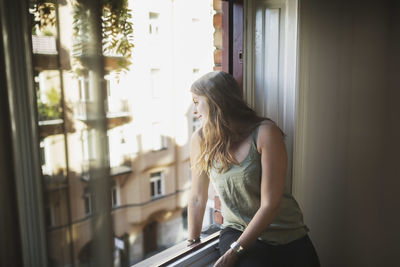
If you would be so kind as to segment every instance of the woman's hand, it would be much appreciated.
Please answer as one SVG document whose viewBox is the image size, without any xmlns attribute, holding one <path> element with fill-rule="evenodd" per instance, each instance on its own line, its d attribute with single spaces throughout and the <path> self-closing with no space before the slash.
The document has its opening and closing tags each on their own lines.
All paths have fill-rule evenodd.
<svg viewBox="0 0 400 267">
<path fill-rule="evenodd" d="M 235 252 L 231 249 L 229 249 L 225 254 L 218 259 L 214 266 L 215 267 L 227 267 L 234 266 L 235 262 L 237 261 L 238 257 L 237 253 Z"/>
</svg>

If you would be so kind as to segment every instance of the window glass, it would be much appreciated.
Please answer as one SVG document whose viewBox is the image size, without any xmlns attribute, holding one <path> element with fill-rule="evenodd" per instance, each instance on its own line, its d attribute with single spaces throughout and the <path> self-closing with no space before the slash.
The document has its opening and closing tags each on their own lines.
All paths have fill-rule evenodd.
<svg viewBox="0 0 400 267">
<path fill-rule="evenodd" d="M 160 251 L 183 241 L 187 236 L 187 201 L 190 185 L 189 148 L 190 136 L 200 124 L 193 114 L 190 84 L 203 74 L 213 70 L 214 63 L 213 26 L 213 1 L 181 0 L 141 0 L 103 1 L 108 3 L 121 2 L 123 7 L 104 4 L 102 23 L 102 60 L 96 61 L 96 56 L 91 55 L 93 34 L 90 22 L 90 13 L 82 0 L 70 1 L 31 1 L 30 11 L 32 15 L 32 49 L 35 73 L 34 78 L 38 113 L 39 142 L 43 183 L 45 219 L 47 235 L 49 266 L 91 266 L 96 261 L 92 251 L 95 246 L 93 223 L 97 213 L 108 208 L 109 214 L 112 249 L 110 253 L 114 266 L 130 266 Z M 106 178 L 99 186 L 95 170 L 99 165 L 109 171 L 101 174 Z M 96 125 L 101 121 L 107 128 L 101 131 Z M 103 198 L 109 204 L 101 206 L 97 205 Z M 115 23 L 115 15 L 124 26 Z M 99 106 L 104 107 L 104 114 L 99 111 Z M 207 224 L 213 223 L 211 219 L 206 219 Z"/>
<path fill-rule="evenodd" d="M 154 172 L 156 173 L 151 173 L 150 178 L 151 196 L 152 199 L 158 198 L 164 195 L 164 176 L 163 172 Z"/>
<path fill-rule="evenodd" d="M 92 212 L 92 201 L 90 192 L 88 187 L 86 187 L 84 191 L 84 197 L 83 195 L 84 200 L 85 214 L 86 215 L 90 215 Z"/>
</svg>

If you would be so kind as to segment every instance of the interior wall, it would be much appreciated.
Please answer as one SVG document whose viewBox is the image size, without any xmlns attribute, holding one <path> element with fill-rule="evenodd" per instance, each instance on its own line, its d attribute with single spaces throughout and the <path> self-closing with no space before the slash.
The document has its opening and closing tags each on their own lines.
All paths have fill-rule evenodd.
<svg viewBox="0 0 400 267">
<path fill-rule="evenodd" d="M 397 198 L 400 186 L 400 133 L 399 129 L 400 101 L 399 57 L 400 41 L 400 4 L 395 1 L 369 1 L 349 0 L 345 1 L 301 0 L 299 10 L 299 84 L 294 158 L 295 158 L 293 191 L 304 212 L 305 221 L 311 230 L 310 235 L 320 256 L 322 266 L 395 266 L 398 260 L 400 233 L 398 229 L 400 204 Z"/>
</svg>

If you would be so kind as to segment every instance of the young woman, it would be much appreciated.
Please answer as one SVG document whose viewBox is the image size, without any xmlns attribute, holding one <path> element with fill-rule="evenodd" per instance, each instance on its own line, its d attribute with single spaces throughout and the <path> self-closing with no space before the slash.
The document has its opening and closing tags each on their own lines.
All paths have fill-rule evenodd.
<svg viewBox="0 0 400 267">
<path fill-rule="evenodd" d="M 319 260 L 312 243 L 307 234 L 308 228 L 304 225 L 301 211 L 296 201 L 285 188 L 285 175 L 287 163 L 287 156 L 283 139 L 284 135 L 278 126 L 271 120 L 258 116 L 243 100 L 240 87 L 232 76 L 224 72 L 211 72 L 196 80 L 191 88 L 196 115 L 203 125 L 192 135 L 190 157 L 192 172 L 192 185 L 188 207 L 188 224 L 189 230 L 188 245 L 199 242 L 203 217 L 207 199 L 209 180 L 211 180 L 221 201 L 221 209 L 224 220 L 220 237 L 219 247 L 221 256 L 214 266 L 285 266 L 308 267 L 319 266 Z"/>
</svg>

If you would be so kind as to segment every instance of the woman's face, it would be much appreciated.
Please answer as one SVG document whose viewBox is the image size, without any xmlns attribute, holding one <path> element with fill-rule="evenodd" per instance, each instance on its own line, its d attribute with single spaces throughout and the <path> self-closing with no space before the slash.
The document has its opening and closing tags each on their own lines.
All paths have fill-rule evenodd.
<svg viewBox="0 0 400 267">
<path fill-rule="evenodd" d="M 208 118 L 209 107 L 207 102 L 206 97 L 194 94 L 195 93 L 192 93 L 192 97 L 194 105 L 194 114 L 197 115 L 197 116 L 203 126 L 204 123 Z"/>
</svg>

